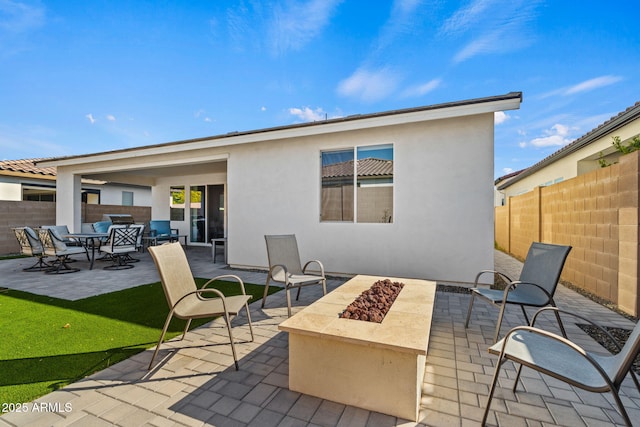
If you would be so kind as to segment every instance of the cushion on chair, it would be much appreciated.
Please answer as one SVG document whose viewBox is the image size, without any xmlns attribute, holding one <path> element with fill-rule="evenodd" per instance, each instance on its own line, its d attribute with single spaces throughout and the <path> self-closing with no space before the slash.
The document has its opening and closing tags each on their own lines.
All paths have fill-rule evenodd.
<svg viewBox="0 0 640 427">
<path fill-rule="evenodd" d="M 112 224 L 111 221 L 101 221 L 93 223 L 94 232 L 99 233 L 108 233 L 109 229 L 109 228 Z"/>
</svg>

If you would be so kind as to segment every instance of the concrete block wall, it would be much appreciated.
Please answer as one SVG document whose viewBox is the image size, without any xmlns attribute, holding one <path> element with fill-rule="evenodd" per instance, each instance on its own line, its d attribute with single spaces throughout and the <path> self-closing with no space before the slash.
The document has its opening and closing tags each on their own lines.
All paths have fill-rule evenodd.
<svg viewBox="0 0 640 427">
<path fill-rule="evenodd" d="M 16 254 L 21 251 L 13 232 L 12 228 L 25 226 L 34 227 L 56 224 L 56 213 L 55 202 L 9 201 L 0 201 L 0 255 Z M 100 220 L 105 213 L 119 214 L 124 213 L 131 214 L 136 222 L 147 224 L 151 217 L 151 207 L 108 205 L 97 205 L 83 204 L 82 208 L 83 222 L 95 222 Z"/>
<path fill-rule="evenodd" d="M 635 316 L 640 315 L 640 294 L 638 286 L 640 271 L 638 260 L 640 237 L 640 215 L 638 209 L 638 195 L 640 188 L 640 153 L 636 152 L 622 157 L 619 163 L 546 187 L 540 187 L 531 192 L 507 199 L 507 207 L 496 207 L 495 233 L 498 245 L 523 260 L 532 241 L 572 245 L 572 249 L 562 274 L 563 279 L 615 304 L 624 311 Z"/>
<path fill-rule="evenodd" d="M 38 227 L 42 225 L 55 224 L 55 203 L 51 202 L 19 201 L 0 201 L 0 254 L 14 254 L 20 252 L 20 247 L 11 228 L 28 226 L 31 227 Z"/>
</svg>

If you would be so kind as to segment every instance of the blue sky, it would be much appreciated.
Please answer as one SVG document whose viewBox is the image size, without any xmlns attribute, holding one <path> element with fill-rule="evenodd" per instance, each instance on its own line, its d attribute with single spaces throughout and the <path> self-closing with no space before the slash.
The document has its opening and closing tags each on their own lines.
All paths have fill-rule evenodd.
<svg viewBox="0 0 640 427">
<path fill-rule="evenodd" d="M 522 109 L 496 115 L 495 177 L 530 166 L 640 100 L 640 33 L 636 0 L 614 2 L 517 0 L 417 1 L 312 0 L 236 1 L 44 1 L 0 0 L 0 160 L 83 154 L 359 114 L 370 113 L 523 91 Z"/>
</svg>

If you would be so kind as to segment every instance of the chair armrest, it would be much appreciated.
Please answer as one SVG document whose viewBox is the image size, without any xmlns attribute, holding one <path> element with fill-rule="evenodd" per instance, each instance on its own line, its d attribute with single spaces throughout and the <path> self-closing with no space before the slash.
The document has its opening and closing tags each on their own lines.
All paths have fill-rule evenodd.
<svg viewBox="0 0 640 427">
<path fill-rule="evenodd" d="M 217 289 L 213 288 L 209 288 L 203 289 L 201 288 L 194 291 L 189 292 L 184 295 L 175 303 L 171 309 L 172 313 L 178 305 L 186 298 L 192 295 L 196 294 L 199 299 L 204 299 L 200 294 L 207 293 L 213 293 L 217 295 L 222 300 L 223 306 L 225 313 L 229 313 L 226 307 L 226 298 L 222 292 Z"/>
<path fill-rule="evenodd" d="M 318 260 L 309 260 L 304 266 L 302 271 L 305 273 L 307 268 L 309 265 L 310 264 L 314 263 L 318 265 L 320 269 L 321 275 L 323 277 L 325 276 L 323 264 Z"/>
<path fill-rule="evenodd" d="M 503 279 L 505 279 L 507 283 L 511 283 L 512 281 L 507 275 L 498 271 L 494 270 L 481 270 L 477 275 L 474 282 L 475 287 L 477 287 L 479 279 L 483 274 L 488 274 L 490 273 L 495 275 L 496 274 L 500 275 Z"/>
<path fill-rule="evenodd" d="M 545 289 L 536 283 L 519 281 L 513 281 L 512 283 L 511 281 L 509 288 L 515 288 L 519 286 L 525 285 L 526 286 L 532 286 L 543 292 L 549 301 L 553 301 L 553 298 L 551 294 Z"/>
<path fill-rule="evenodd" d="M 178 235 L 179 233 L 179 229 L 175 228 L 174 229 L 170 229 L 170 233 L 173 234 L 174 234 Z"/>
<path fill-rule="evenodd" d="M 213 278 L 206 282 L 200 289 L 205 289 L 210 284 L 217 280 L 226 279 L 235 279 L 239 284 L 243 295 L 246 295 L 244 284 L 243 280 L 239 277 L 235 275 L 221 275 Z"/>
<path fill-rule="evenodd" d="M 269 268 L 268 274 L 271 279 L 274 280 L 279 281 L 274 278 L 273 273 L 274 269 L 279 268 L 283 269 L 285 279 L 284 283 L 286 284 L 290 283 L 288 282 L 289 278 L 289 274 L 286 266 L 281 264 L 275 264 Z"/>
<path fill-rule="evenodd" d="M 553 311 L 559 313 L 570 315 L 583 321 L 588 323 L 593 326 L 597 328 L 609 338 L 615 345 L 618 349 L 619 352 L 622 348 L 622 346 L 613 336 L 613 335 L 600 325 L 596 323 L 590 319 L 572 312 L 549 306 L 550 307 L 544 307 L 536 311 L 531 321 L 530 326 L 534 327 L 536 319 L 542 312 L 547 311 Z"/>
</svg>

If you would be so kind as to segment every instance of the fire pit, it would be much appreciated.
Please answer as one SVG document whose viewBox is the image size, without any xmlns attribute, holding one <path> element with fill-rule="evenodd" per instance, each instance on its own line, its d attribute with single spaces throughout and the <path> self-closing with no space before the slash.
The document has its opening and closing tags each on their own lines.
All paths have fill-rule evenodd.
<svg viewBox="0 0 640 427">
<path fill-rule="evenodd" d="M 381 323 L 340 318 L 339 314 L 360 295 L 375 283 L 386 278 L 359 275 L 280 324 L 279 329 L 289 333 L 289 386 L 291 390 L 342 403 L 415 421 L 418 417 L 436 285 L 433 281 L 388 278 L 392 282 L 400 282 L 405 284 Z"/>
<path fill-rule="evenodd" d="M 382 322 L 386 314 L 402 289 L 404 284 L 397 282 L 393 282 L 389 279 L 377 280 L 369 289 L 361 293 L 359 297 L 344 310 L 340 315 L 341 318 L 374 322 L 378 323 Z"/>
</svg>

